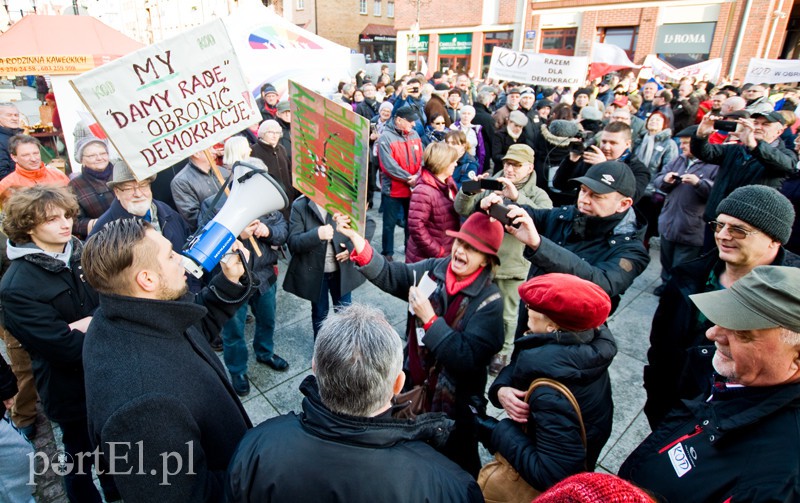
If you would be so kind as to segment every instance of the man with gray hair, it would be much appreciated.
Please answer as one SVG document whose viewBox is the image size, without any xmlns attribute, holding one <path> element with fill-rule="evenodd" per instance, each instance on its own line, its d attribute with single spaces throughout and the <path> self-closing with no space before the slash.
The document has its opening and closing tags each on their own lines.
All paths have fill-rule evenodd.
<svg viewBox="0 0 800 503">
<path fill-rule="evenodd" d="M 257 130 L 258 141 L 252 147 L 251 156 L 264 162 L 268 169 L 269 174 L 278 181 L 288 198 L 290 203 L 281 212 L 287 222 L 290 221 L 291 204 L 299 195 L 298 191 L 293 188 L 289 154 L 284 146 L 280 144 L 283 133 L 281 125 L 275 120 L 270 120 L 263 121 Z"/>
<path fill-rule="evenodd" d="M 691 301 L 712 324 L 705 335 L 715 345 L 696 348 L 692 355 L 698 358 L 697 377 L 706 383 L 702 394 L 693 399 L 678 402 L 661 424 L 637 447 L 620 468 L 619 475 L 646 489 L 660 501 L 798 501 L 800 497 L 800 478 L 796 476 L 800 459 L 800 269 L 780 266 L 759 266 L 726 289 L 690 295 Z"/>
<path fill-rule="evenodd" d="M 379 310 L 358 304 L 330 314 L 323 324 L 316 339 L 312 364 L 314 375 L 306 378 L 299 387 L 305 396 L 301 413 L 292 413 L 268 420 L 246 434 L 230 462 L 225 492 L 229 502 L 305 501 L 480 502 L 483 498 L 475 481 L 455 464 L 427 444 L 442 445 L 453 423 L 441 414 L 423 414 L 413 421 L 393 418 L 392 397 L 403 388 L 405 377 L 402 368 L 402 340 Z"/>
<path fill-rule="evenodd" d="M 10 139 L 15 135 L 23 133 L 23 129 L 20 126 L 20 114 L 18 109 L 13 103 L 7 102 L 0 102 L 0 180 L 15 170 L 15 162 L 12 158 L 8 146 Z"/>
</svg>

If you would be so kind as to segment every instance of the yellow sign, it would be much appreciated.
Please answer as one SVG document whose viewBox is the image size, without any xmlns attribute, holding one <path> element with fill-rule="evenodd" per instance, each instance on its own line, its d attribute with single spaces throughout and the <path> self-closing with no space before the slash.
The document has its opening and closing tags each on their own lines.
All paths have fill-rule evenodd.
<svg viewBox="0 0 800 503">
<path fill-rule="evenodd" d="M 21 75 L 44 74 L 54 75 L 69 74 L 79 74 L 95 68 L 95 62 L 93 56 L 89 55 L 76 55 L 66 56 L 52 55 L 50 56 L 30 56 L 0 57 L 0 75 Z"/>
</svg>

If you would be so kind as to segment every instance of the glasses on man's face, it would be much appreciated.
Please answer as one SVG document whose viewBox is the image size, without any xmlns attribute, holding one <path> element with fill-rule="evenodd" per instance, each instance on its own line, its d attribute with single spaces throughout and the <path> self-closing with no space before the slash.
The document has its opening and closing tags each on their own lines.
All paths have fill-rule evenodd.
<svg viewBox="0 0 800 503">
<path fill-rule="evenodd" d="M 151 182 L 141 182 L 143 183 L 116 187 L 116 189 L 124 194 L 132 193 L 136 193 L 137 189 L 141 193 L 145 193 L 150 191 Z"/>
<path fill-rule="evenodd" d="M 720 233 L 727 225 L 728 233 L 732 238 L 737 239 L 745 239 L 749 235 L 756 234 L 760 231 L 754 230 L 747 230 L 747 229 L 722 222 L 716 221 L 712 221 L 708 223 L 714 230 L 715 233 Z"/>
</svg>

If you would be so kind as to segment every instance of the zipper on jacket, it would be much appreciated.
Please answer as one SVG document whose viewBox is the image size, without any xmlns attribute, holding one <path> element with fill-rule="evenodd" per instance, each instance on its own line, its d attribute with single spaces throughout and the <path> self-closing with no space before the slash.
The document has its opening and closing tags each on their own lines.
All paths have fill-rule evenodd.
<svg viewBox="0 0 800 503">
<path fill-rule="evenodd" d="M 694 432 L 682 436 L 667 445 L 658 451 L 659 454 L 661 454 L 682 441 L 687 440 L 702 433 L 703 429 L 700 425 L 696 425 Z"/>
</svg>

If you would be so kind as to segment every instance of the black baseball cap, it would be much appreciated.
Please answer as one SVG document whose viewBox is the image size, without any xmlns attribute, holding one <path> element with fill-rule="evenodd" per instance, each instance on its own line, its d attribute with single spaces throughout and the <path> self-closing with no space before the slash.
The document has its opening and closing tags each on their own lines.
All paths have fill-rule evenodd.
<svg viewBox="0 0 800 503">
<path fill-rule="evenodd" d="M 616 161 L 605 161 L 592 166 L 588 170 L 584 176 L 570 180 L 585 185 L 594 192 L 601 194 L 606 194 L 614 192 L 618 192 L 624 196 L 633 198 L 636 191 L 636 180 L 629 166 L 622 162 Z"/>
<path fill-rule="evenodd" d="M 786 121 L 783 115 L 776 111 L 771 111 L 764 113 L 755 113 L 751 115 L 751 118 L 763 117 L 770 123 L 778 122 L 782 124 L 782 125 L 786 125 Z"/>
</svg>

